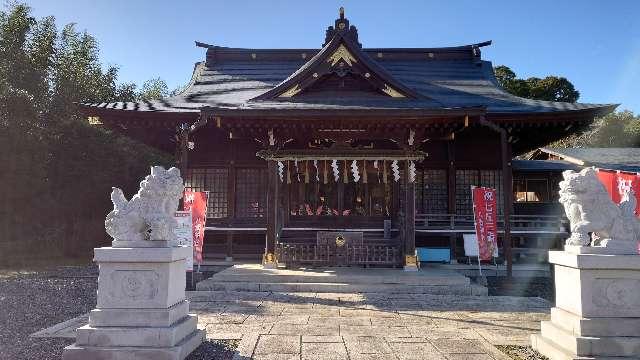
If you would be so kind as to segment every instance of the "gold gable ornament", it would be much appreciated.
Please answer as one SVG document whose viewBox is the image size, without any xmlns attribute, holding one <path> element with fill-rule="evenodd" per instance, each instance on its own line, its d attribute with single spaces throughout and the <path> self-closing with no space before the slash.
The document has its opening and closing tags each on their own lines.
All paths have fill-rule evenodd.
<svg viewBox="0 0 640 360">
<path fill-rule="evenodd" d="M 340 44 L 340 45 L 334 52 L 330 57 L 329 55 L 327 62 L 331 62 L 331 66 L 333 66 L 341 60 L 345 61 L 349 66 L 352 66 L 352 62 L 357 62 L 357 61 L 344 45 L 345 44 Z"/>
<path fill-rule="evenodd" d="M 286 91 L 280 95 L 278 96 L 288 98 L 292 97 L 299 93 L 302 90 L 299 88 L 299 84 L 296 84 L 296 85 Z"/>
<path fill-rule="evenodd" d="M 385 88 L 381 89 L 384 92 L 388 95 L 395 98 L 404 98 L 405 96 L 396 90 L 392 88 L 387 84 L 386 83 L 384 84 Z"/>
</svg>

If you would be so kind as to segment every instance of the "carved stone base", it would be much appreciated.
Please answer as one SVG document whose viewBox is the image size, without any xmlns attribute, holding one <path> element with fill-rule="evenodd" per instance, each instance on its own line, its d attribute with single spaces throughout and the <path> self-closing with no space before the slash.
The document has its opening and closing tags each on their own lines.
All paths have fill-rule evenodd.
<svg viewBox="0 0 640 360">
<path fill-rule="evenodd" d="M 99 265 L 97 307 L 90 313 L 89 324 L 78 329 L 75 343 L 65 349 L 63 359 L 155 359 L 182 360 L 204 340 L 204 332 L 197 329 L 197 316 L 188 312 L 189 306 L 185 296 L 185 256 L 192 256 L 191 249 L 186 247 L 136 248 L 111 248 L 95 248 L 95 260 Z"/>
<path fill-rule="evenodd" d="M 542 321 L 541 334 L 534 334 L 531 339 L 533 348 L 553 360 L 566 359 L 637 359 L 640 354 L 640 290 L 640 255 L 614 255 L 580 254 L 564 251 L 549 251 L 549 260 L 555 267 L 556 307 L 551 310 L 551 321 Z"/>
</svg>

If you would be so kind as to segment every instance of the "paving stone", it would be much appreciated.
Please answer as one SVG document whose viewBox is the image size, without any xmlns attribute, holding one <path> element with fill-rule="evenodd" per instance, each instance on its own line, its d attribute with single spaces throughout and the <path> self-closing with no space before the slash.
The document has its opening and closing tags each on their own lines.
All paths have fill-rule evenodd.
<svg viewBox="0 0 640 360">
<path fill-rule="evenodd" d="M 203 323 L 212 324 L 241 324 L 247 319 L 249 315 L 237 314 L 219 314 L 221 315 L 211 316 L 206 318 L 202 320 Z"/>
<path fill-rule="evenodd" d="M 403 337 L 391 335 L 389 336 L 385 336 L 385 340 L 389 343 L 393 343 L 397 342 L 404 343 L 402 342 L 413 343 L 430 343 L 430 340 L 426 337 Z"/>
<path fill-rule="evenodd" d="M 426 342 L 419 343 L 404 342 L 400 343 L 390 343 L 390 345 L 397 357 L 402 360 L 409 360 L 432 359 L 445 359 L 444 355 L 443 355 L 430 343 L 424 343 Z"/>
<path fill-rule="evenodd" d="M 435 329 L 425 333 L 426 337 L 432 340 L 445 339 L 474 339 L 481 340 L 482 338 L 476 331 L 469 329 L 447 330 L 443 330 Z"/>
<path fill-rule="evenodd" d="M 257 360 L 300 360 L 300 354 L 256 354 L 250 359 Z M 248 358 L 244 358 L 242 359 L 247 359 L 248 360 Z"/>
<path fill-rule="evenodd" d="M 467 340 L 445 339 L 440 339 L 433 341 L 433 343 L 437 349 L 444 353 L 449 354 L 486 354 L 486 350 L 483 347 L 478 340 Z"/>
<path fill-rule="evenodd" d="M 364 326 L 368 326 L 372 325 L 371 318 L 365 317 L 345 317 L 347 316 L 339 317 L 321 317 L 311 316 L 308 323 L 311 325 L 322 324 L 334 324 L 345 325 Z"/>
<path fill-rule="evenodd" d="M 305 343 L 343 343 L 343 338 L 340 336 L 335 335 L 327 336 L 304 335 L 303 335 L 302 336 L 302 342 Z"/>
<path fill-rule="evenodd" d="M 299 335 L 290 336 L 288 335 L 260 335 L 254 353 L 255 355 L 272 354 L 300 354 L 301 340 Z"/>
<path fill-rule="evenodd" d="M 270 334 L 302 335 L 339 335 L 339 324 L 308 325 L 284 324 L 277 323 L 271 328 Z"/>
<path fill-rule="evenodd" d="M 277 322 L 277 323 L 282 324 L 293 324 L 304 325 L 308 323 L 309 321 L 309 315 L 283 315 L 278 317 Z"/>
<path fill-rule="evenodd" d="M 354 354 L 392 354 L 393 352 L 392 348 L 390 347 L 384 339 L 384 337 L 372 336 L 343 336 L 345 344 L 351 357 L 353 353 Z"/>
<path fill-rule="evenodd" d="M 347 351 L 343 342 L 337 343 L 302 343 L 302 359 L 328 359 L 332 360 L 347 359 Z"/>
<path fill-rule="evenodd" d="M 445 359 L 452 360 L 493 360 L 495 359 L 491 356 L 486 354 L 447 354 Z"/>
<path fill-rule="evenodd" d="M 394 354 L 353 354 L 349 353 L 349 359 L 352 360 L 396 360 L 398 359 L 396 355 Z"/>
</svg>

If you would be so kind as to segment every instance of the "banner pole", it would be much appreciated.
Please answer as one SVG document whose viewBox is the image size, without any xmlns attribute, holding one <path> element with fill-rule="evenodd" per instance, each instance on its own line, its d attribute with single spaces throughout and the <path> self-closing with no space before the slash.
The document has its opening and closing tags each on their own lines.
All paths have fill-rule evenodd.
<svg viewBox="0 0 640 360">
<path fill-rule="evenodd" d="M 474 220 L 474 230 L 478 229 L 477 228 L 476 209 L 474 190 L 476 187 L 472 185 L 471 186 L 471 191 L 473 208 Z M 477 255 L 479 270 L 479 276 L 482 276 L 482 272 L 480 256 L 480 249 L 479 245 L 480 239 L 478 236 L 478 234 L 476 230 L 476 243 L 478 250 Z"/>
</svg>

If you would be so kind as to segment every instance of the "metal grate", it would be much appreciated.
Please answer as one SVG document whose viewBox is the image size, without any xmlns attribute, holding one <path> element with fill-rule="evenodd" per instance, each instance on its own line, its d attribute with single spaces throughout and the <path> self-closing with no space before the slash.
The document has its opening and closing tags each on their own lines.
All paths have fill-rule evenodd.
<svg viewBox="0 0 640 360">
<path fill-rule="evenodd" d="M 264 217 L 266 204 L 266 169 L 247 168 L 245 169 L 237 169 L 236 174 L 236 216 L 242 218 L 249 218 Z"/>
<path fill-rule="evenodd" d="M 227 193 L 228 185 L 228 170 L 224 168 L 204 168 L 200 169 L 189 169 L 185 181 L 185 188 L 197 191 L 209 191 L 207 218 L 224 218 L 228 216 L 228 197 Z"/>
</svg>

